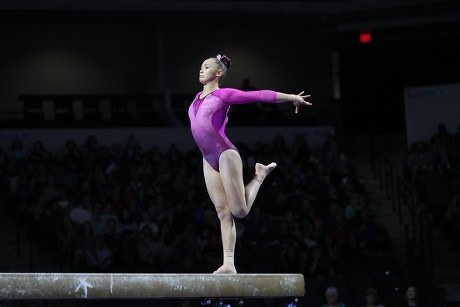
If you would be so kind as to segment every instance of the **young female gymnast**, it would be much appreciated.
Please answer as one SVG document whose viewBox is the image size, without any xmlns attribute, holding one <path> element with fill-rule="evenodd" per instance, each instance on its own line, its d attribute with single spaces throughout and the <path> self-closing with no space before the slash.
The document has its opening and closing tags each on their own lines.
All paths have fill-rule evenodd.
<svg viewBox="0 0 460 307">
<path fill-rule="evenodd" d="M 304 99 L 311 95 L 304 95 L 303 90 L 299 95 L 281 93 L 269 90 L 251 91 L 247 92 L 229 88 L 220 88 L 219 86 L 226 74 L 231 62 L 224 54 L 204 60 L 199 73 L 199 80 L 203 86 L 203 91 L 198 93 L 189 108 L 188 113 L 190 120 L 192 134 L 203 156 L 203 167 L 206 186 L 209 196 L 215 207 L 220 223 L 223 248 L 223 265 L 213 273 L 237 273 L 234 263 L 234 253 L 236 241 L 236 231 L 234 217 L 243 218 L 247 216 L 253 204 L 260 187 L 265 178 L 277 165 L 273 162 L 267 165 L 256 163 L 254 178 L 245 186 L 243 180 L 243 171 L 242 162 L 238 150 L 230 141 L 225 134 L 225 126 L 228 120 L 227 114 L 231 105 L 256 102 L 279 103 L 289 101 L 294 104 L 296 114 L 300 105 L 312 105 Z"/>
</svg>

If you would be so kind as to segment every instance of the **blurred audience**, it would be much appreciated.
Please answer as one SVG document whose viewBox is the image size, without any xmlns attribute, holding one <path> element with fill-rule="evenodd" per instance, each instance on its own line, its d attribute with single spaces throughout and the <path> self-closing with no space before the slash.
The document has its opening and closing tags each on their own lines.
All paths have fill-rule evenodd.
<svg viewBox="0 0 460 307">
<path fill-rule="evenodd" d="M 37 140 L 29 151 L 18 139 L 14 141 L 10 152 L 0 150 L 0 173 L 3 185 L 11 200 L 9 211 L 20 216 L 24 224 L 33 228 L 42 247 L 53 255 L 62 272 L 140 272 L 209 273 L 216 267 L 222 253 L 218 220 L 210 202 L 202 178 L 200 153 L 195 149 L 185 153 L 173 145 L 164 153 L 156 145 L 149 149 L 141 148 L 133 134 L 124 144 L 101 145 L 94 135 L 90 135 L 83 145 L 69 139 L 57 153 L 51 153 Z M 365 186 L 361 182 L 351 159 L 341 149 L 335 137 L 329 136 L 321 146 L 310 146 L 303 136 L 299 135 L 291 148 L 280 135 L 270 144 L 258 143 L 253 149 L 241 143 L 240 147 L 243 151 L 245 176 L 252 176 L 254 161 L 268 162 L 274 159 L 279 165 L 274 176 L 268 177 L 251 213 L 246 219 L 238 220 L 238 241 L 236 263 L 240 272 L 253 273 L 301 273 L 323 283 L 316 294 L 323 296 L 326 292 L 327 306 L 347 306 L 336 301 L 344 286 L 326 282 L 331 278 L 340 276 L 348 280 L 357 276 L 363 271 L 363 266 L 393 269 L 392 246 L 385 227 L 376 223 Z M 418 170 L 431 159 L 413 157 L 410 165 Z M 454 209 L 450 215 L 453 222 L 457 213 Z M 56 238 L 51 245 L 49 238 Z M 348 296 L 359 295 L 349 292 Z"/>
<path fill-rule="evenodd" d="M 406 177 L 412 184 L 413 189 L 415 193 L 417 204 L 429 214 L 431 215 L 436 226 L 440 228 L 444 236 L 449 239 L 453 250 L 460 251 L 460 240 L 457 234 L 459 230 L 459 218 L 460 214 L 458 209 L 460 190 L 460 129 L 453 134 L 449 132 L 445 125 L 441 123 L 434 134 L 427 140 L 420 140 L 411 146 L 406 164 Z"/>
<path fill-rule="evenodd" d="M 418 297 L 417 288 L 413 286 L 409 286 L 406 290 L 404 301 L 401 305 L 401 307 L 420 307 L 423 305 L 421 304 L 420 303 Z"/>
<path fill-rule="evenodd" d="M 366 292 L 366 298 L 365 296 L 366 303 L 361 307 L 386 307 L 378 302 L 378 293 L 377 289 L 373 288 L 368 288 Z"/>
<path fill-rule="evenodd" d="M 326 304 L 325 304 L 321 307 L 347 307 L 347 305 L 343 303 L 340 303 L 338 290 L 337 289 L 336 287 L 328 287 L 325 292 Z"/>
</svg>

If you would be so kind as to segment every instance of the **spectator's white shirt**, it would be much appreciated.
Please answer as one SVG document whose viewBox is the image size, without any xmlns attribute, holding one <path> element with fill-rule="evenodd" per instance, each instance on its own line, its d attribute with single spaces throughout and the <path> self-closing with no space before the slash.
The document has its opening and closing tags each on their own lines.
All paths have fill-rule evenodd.
<svg viewBox="0 0 460 307">
<path fill-rule="evenodd" d="M 74 207 L 70 212 L 70 217 L 72 221 L 78 224 L 82 224 L 87 221 L 91 221 L 92 219 L 92 215 L 90 210 L 85 209 L 81 207 Z"/>
</svg>

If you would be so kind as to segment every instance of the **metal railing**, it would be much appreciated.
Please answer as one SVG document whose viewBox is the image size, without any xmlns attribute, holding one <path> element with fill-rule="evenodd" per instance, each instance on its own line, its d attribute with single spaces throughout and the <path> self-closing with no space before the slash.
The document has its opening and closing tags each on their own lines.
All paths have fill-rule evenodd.
<svg viewBox="0 0 460 307">
<path fill-rule="evenodd" d="M 419 207 L 416 200 L 414 191 L 410 183 L 401 176 L 395 175 L 391 161 L 385 156 L 373 157 L 374 177 L 378 179 L 380 188 L 385 192 L 385 198 L 391 201 L 393 211 L 398 214 L 398 219 L 405 227 L 405 233 L 407 253 L 407 265 L 410 281 L 420 284 L 421 289 L 428 289 L 432 284 L 434 273 L 434 269 L 432 231 L 433 231 L 430 214 Z M 407 221 L 407 214 L 402 214 L 408 211 L 409 218 Z"/>
</svg>

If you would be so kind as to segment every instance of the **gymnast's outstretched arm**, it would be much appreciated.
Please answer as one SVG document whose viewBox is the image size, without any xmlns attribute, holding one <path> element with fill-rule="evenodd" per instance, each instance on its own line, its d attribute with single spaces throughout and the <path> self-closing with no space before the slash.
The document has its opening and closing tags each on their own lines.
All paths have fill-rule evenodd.
<svg viewBox="0 0 460 307">
<path fill-rule="evenodd" d="M 281 102 L 293 102 L 295 108 L 295 112 L 298 113 L 299 106 L 304 105 L 311 105 L 311 103 L 305 100 L 311 95 L 305 95 L 303 91 L 297 95 L 293 94 L 288 94 L 267 90 L 247 91 L 243 91 L 229 88 L 225 88 L 216 93 L 216 96 L 219 96 L 225 103 L 229 105 L 240 104 L 244 104 L 254 102 L 283 103 Z"/>
<path fill-rule="evenodd" d="M 285 102 L 289 101 L 294 103 L 295 108 L 295 113 L 298 113 L 298 110 L 301 105 L 310 105 L 312 104 L 304 99 L 311 97 L 309 96 L 311 95 L 305 95 L 303 91 L 296 95 L 294 94 L 289 94 L 279 93 L 278 91 L 277 95 L 276 102 Z"/>
</svg>

